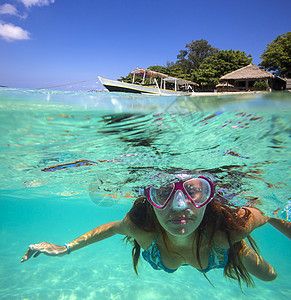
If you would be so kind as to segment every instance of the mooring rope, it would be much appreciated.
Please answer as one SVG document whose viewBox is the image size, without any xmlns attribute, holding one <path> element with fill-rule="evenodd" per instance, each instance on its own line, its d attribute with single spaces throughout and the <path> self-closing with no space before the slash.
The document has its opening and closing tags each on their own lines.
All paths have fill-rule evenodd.
<svg viewBox="0 0 291 300">
<path fill-rule="evenodd" d="M 52 86 L 37 88 L 35 88 L 35 90 L 42 89 L 47 89 L 52 88 L 65 86 L 70 85 L 76 84 L 89 81 L 96 80 L 99 78 L 97 77 L 98 78 L 87 79 L 89 80 L 84 80 L 76 82 L 64 84 Z"/>
</svg>

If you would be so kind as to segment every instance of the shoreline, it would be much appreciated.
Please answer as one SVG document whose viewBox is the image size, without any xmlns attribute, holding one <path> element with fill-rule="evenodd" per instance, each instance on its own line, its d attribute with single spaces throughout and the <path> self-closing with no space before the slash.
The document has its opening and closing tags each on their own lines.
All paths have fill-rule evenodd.
<svg viewBox="0 0 291 300">
<path fill-rule="evenodd" d="M 191 97 L 208 96 L 216 96 L 233 95 L 251 95 L 256 94 L 269 93 L 271 92 L 257 91 L 251 91 L 249 92 L 194 92 L 191 94 L 190 95 Z"/>
</svg>

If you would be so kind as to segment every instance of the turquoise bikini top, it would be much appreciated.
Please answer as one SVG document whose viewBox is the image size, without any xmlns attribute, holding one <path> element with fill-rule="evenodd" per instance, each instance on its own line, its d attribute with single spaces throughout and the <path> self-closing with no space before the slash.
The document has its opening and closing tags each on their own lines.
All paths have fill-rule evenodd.
<svg viewBox="0 0 291 300">
<path fill-rule="evenodd" d="M 157 245 L 156 241 L 157 241 L 158 234 L 157 234 L 156 238 L 148 248 L 142 252 L 142 255 L 145 260 L 156 270 L 164 270 L 165 272 L 172 273 L 178 270 L 176 269 L 169 269 L 164 266 L 162 262 L 160 252 Z M 203 270 L 202 271 L 198 269 L 198 271 L 206 273 L 212 269 L 220 268 L 224 268 L 227 264 L 228 260 L 228 250 L 223 249 L 217 246 L 214 246 L 211 250 L 211 252 L 209 258 L 209 264 L 207 268 Z M 209 239 L 208 235 L 204 232 L 205 236 Z"/>
</svg>

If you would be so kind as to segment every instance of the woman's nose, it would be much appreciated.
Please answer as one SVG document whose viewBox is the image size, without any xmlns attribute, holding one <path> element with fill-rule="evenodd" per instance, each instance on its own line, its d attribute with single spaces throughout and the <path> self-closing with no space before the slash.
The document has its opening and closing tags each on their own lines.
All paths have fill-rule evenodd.
<svg viewBox="0 0 291 300">
<path fill-rule="evenodd" d="M 184 210 L 188 208 L 188 201 L 184 194 L 181 190 L 177 190 L 174 195 L 172 203 L 172 208 L 176 210 Z"/>
</svg>

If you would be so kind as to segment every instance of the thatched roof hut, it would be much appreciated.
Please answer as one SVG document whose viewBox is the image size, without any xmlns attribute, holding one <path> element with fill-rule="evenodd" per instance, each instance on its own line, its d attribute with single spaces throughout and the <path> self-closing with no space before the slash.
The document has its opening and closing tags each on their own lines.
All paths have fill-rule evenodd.
<svg viewBox="0 0 291 300">
<path fill-rule="evenodd" d="M 253 64 L 249 64 L 249 65 L 234 71 L 223 76 L 218 80 L 221 82 L 226 82 L 241 90 L 252 90 L 256 81 L 260 81 L 262 80 L 269 84 L 271 89 L 280 90 L 285 89 L 286 85 L 286 81 L 284 79 L 277 77 L 271 73 L 261 69 Z"/>
<path fill-rule="evenodd" d="M 225 75 L 220 78 L 220 81 L 229 80 L 233 80 L 252 79 L 258 79 L 275 78 L 275 75 L 263 70 L 256 66 L 252 64 L 250 64 L 248 65 Z"/>
</svg>

